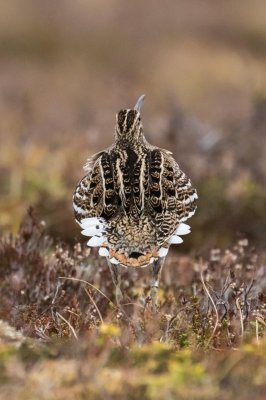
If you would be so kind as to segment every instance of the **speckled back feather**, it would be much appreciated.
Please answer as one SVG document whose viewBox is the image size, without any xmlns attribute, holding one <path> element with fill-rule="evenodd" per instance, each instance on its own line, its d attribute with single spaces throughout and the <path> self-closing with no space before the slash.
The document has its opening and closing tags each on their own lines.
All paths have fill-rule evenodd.
<svg viewBox="0 0 266 400">
<path fill-rule="evenodd" d="M 151 146 L 145 139 L 139 111 L 130 109 L 118 111 L 115 130 L 115 141 L 113 146 L 91 157 L 85 167 L 87 174 L 79 183 L 73 197 L 73 203 L 76 221 L 82 226 L 84 235 L 92 236 L 87 245 L 100 245 L 100 254 L 109 257 L 111 262 L 129 266 L 145 266 L 156 258 L 165 256 L 171 243 L 177 243 L 183 240 L 176 235 L 189 233 L 189 227 L 182 223 L 193 215 L 196 209 L 197 194 L 187 176 L 182 172 L 169 151 Z"/>
</svg>

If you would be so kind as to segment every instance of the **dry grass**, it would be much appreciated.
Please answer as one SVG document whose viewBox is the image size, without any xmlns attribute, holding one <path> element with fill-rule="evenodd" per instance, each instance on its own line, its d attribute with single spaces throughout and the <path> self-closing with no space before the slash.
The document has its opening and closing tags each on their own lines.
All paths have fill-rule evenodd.
<svg viewBox="0 0 266 400">
<path fill-rule="evenodd" d="M 2 393 L 8 393 L 9 398 L 45 399 L 78 398 L 130 398 L 159 399 L 163 397 L 206 399 L 235 398 L 236 394 L 247 400 L 252 390 L 258 400 L 264 387 L 263 371 L 265 340 L 263 334 L 266 324 L 265 287 L 265 268 L 262 260 L 248 244 L 247 240 L 240 240 L 233 248 L 222 251 L 214 248 L 204 261 L 189 257 L 177 257 L 173 253 L 169 258 L 163 275 L 158 312 L 154 316 L 150 303 L 147 271 L 140 273 L 125 269 L 123 280 L 125 294 L 124 305 L 125 315 L 121 314 L 114 304 L 113 286 L 105 261 L 78 244 L 72 248 L 65 245 L 56 246 L 46 233 L 44 223 L 38 221 L 31 210 L 16 235 L 2 237 L 0 244 L 0 294 L 1 300 L 0 319 L 9 323 L 0 329 L 0 362 L 2 366 Z M 235 378 L 242 381 L 240 389 L 235 387 Z M 10 325 L 20 332 L 12 331 Z"/>
</svg>

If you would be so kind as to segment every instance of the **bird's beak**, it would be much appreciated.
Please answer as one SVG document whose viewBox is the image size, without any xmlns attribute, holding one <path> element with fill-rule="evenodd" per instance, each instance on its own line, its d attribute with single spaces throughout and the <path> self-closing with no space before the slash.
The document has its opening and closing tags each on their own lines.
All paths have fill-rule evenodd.
<svg viewBox="0 0 266 400">
<path fill-rule="evenodd" d="M 135 104 L 134 110 L 138 111 L 136 112 L 140 112 L 140 111 L 143 105 L 145 97 L 144 93 L 143 95 L 141 95 L 137 101 L 136 106 Z"/>
</svg>

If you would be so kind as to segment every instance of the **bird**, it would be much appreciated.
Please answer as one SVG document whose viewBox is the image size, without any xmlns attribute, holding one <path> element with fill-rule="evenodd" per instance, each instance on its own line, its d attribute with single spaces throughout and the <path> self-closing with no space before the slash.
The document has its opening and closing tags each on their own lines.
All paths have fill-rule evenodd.
<svg viewBox="0 0 266 400">
<path fill-rule="evenodd" d="M 184 222 L 195 214 L 198 195 L 189 178 L 180 168 L 170 151 L 151 145 L 145 138 L 140 112 L 144 102 L 145 95 L 141 95 L 134 108 L 120 110 L 116 115 L 116 120 L 113 143 L 110 147 L 91 156 L 87 161 L 84 167 L 86 174 L 79 182 L 73 194 L 73 204 L 75 219 L 82 229 L 81 233 L 89 238 L 87 245 L 91 247 L 98 247 L 99 255 L 106 258 L 115 287 L 115 292 L 117 304 L 121 304 L 123 297 L 121 289 L 121 275 L 123 267 L 140 268 L 150 266 L 151 276 L 151 299 L 153 307 L 157 307 L 157 291 L 165 258 L 171 244 L 179 244 L 183 242 L 182 236 L 190 233 L 191 227 Z"/>
</svg>

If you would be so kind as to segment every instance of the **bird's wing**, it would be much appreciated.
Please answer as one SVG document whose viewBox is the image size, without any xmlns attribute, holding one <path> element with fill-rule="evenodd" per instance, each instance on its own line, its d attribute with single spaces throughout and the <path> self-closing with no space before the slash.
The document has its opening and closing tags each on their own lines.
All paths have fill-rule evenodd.
<svg viewBox="0 0 266 400">
<path fill-rule="evenodd" d="M 182 172 L 172 156 L 167 150 L 153 149 L 150 154 L 149 177 L 149 195 L 148 199 L 149 209 L 154 217 L 156 225 L 158 243 L 162 243 L 174 233 L 180 224 L 192 216 L 196 210 L 196 204 L 197 194 L 196 190 L 192 187 L 191 182 L 184 172 Z"/>
<path fill-rule="evenodd" d="M 183 222 L 193 216 L 196 210 L 197 206 L 197 201 L 198 197 L 196 189 L 192 185 L 191 181 L 183 171 L 179 167 L 176 161 L 173 166 L 174 176 L 175 191 L 177 211 L 179 222 Z"/>
<path fill-rule="evenodd" d="M 115 193 L 112 166 L 110 159 L 109 151 L 104 151 L 95 155 L 88 160 L 85 169 L 88 172 L 78 184 L 73 196 L 73 205 L 76 219 L 78 223 L 83 219 L 93 217 L 100 217 L 108 219 L 116 212 L 118 205 L 118 197 Z"/>
</svg>

